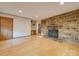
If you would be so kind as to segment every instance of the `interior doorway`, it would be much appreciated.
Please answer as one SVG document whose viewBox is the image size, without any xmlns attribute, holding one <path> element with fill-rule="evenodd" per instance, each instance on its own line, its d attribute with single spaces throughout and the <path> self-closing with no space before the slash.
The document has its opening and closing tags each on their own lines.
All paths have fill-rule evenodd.
<svg viewBox="0 0 79 59">
<path fill-rule="evenodd" d="M 41 25 L 40 21 L 32 20 L 31 23 L 31 35 L 41 35 Z"/>
<path fill-rule="evenodd" d="M 36 35 L 36 21 L 35 20 L 31 20 L 31 35 Z"/>
<path fill-rule="evenodd" d="M 41 35 L 41 24 L 38 24 L 38 35 Z"/>
</svg>

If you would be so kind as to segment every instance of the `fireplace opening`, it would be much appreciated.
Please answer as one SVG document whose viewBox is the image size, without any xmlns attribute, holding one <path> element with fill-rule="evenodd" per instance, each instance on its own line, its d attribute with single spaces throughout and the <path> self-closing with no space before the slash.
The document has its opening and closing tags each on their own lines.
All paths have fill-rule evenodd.
<svg viewBox="0 0 79 59">
<path fill-rule="evenodd" d="M 49 37 L 58 38 L 58 27 L 56 26 L 48 26 L 48 35 Z"/>
</svg>

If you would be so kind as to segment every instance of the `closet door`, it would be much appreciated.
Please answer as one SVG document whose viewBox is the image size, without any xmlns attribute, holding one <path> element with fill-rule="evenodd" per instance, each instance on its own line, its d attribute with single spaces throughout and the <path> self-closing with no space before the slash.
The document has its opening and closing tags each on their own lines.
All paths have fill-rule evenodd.
<svg viewBox="0 0 79 59">
<path fill-rule="evenodd" d="M 7 39 L 12 39 L 13 37 L 13 19 L 12 18 L 8 18 L 6 22 L 7 34 Z"/>
<path fill-rule="evenodd" d="M 13 19 L 11 18 L 5 17 L 1 17 L 1 40 L 5 40 L 10 39 L 13 37 Z"/>
</svg>

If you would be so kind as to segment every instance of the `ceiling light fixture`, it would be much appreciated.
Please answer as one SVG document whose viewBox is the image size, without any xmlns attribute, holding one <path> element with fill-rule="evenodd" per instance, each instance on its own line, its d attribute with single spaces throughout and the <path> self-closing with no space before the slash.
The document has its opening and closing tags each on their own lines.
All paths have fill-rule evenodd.
<svg viewBox="0 0 79 59">
<path fill-rule="evenodd" d="M 37 18 L 40 16 L 35 16 Z"/>
<path fill-rule="evenodd" d="M 63 5 L 64 3 L 65 2 L 60 2 L 60 5 Z"/>
<path fill-rule="evenodd" d="M 22 10 L 18 10 L 19 13 L 22 13 Z"/>
</svg>

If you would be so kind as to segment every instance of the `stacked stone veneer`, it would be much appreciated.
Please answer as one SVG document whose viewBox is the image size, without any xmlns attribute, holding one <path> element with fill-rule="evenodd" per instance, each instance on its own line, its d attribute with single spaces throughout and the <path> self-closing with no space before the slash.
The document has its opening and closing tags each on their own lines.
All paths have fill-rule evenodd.
<svg viewBox="0 0 79 59">
<path fill-rule="evenodd" d="M 58 28 L 59 33 L 58 31 L 59 36 L 58 39 L 63 39 L 67 41 L 71 41 L 78 42 L 79 44 L 79 9 L 78 9 L 76 10 L 62 14 L 56 16 L 50 17 L 46 19 L 44 19 L 46 22 L 46 24 L 43 24 L 42 22 L 42 33 L 44 33 L 42 34 L 47 33 L 48 29 L 47 27 L 50 26 L 57 26 Z M 45 35 L 46 35 L 47 34 L 45 34 Z"/>
</svg>

